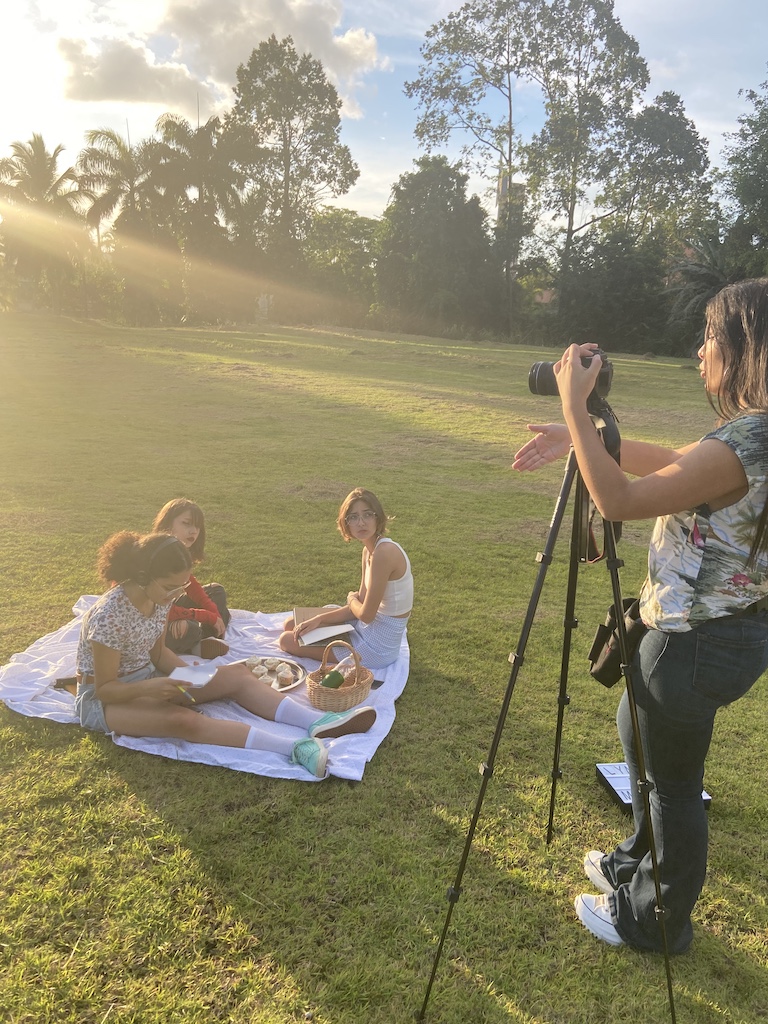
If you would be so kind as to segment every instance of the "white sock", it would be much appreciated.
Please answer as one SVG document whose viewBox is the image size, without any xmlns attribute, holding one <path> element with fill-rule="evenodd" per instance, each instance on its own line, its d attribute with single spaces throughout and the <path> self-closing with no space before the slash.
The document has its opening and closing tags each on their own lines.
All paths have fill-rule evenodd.
<svg viewBox="0 0 768 1024">
<path fill-rule="evenodd" d="M 274 721 L 280 723 L 297 727 L 305 731 L 321 717 L 323 713 L 316 709 L 302 705 L 286 696 L 280 703 L 275 712 Z"/>
<path fill-rule="evenodd" d="M 272 732 L 257 726 L 251 726 L 244 747 L 248 749 L 260 749 L 290 756 L 295 742 L 293 739 L 287 739 Z"/>
</svg>

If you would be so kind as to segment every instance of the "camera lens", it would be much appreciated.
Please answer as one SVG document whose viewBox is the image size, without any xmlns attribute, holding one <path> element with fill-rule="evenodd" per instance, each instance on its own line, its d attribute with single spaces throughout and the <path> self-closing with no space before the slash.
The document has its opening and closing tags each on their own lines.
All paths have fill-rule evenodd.
<svg viewBox="0 0 768 1024">
<path fill-rule="evenodd" d="M 529 390 L 534 394 L 548 396 L 558 396 L 559 393 L 555 376 L 553 363 L 541 361 L 533 364 L 529 372 L 529 376 L 528 380 Z"/>
<path fill-rule="evenodd" d="M 537 395 L 554 396 L 559 395 L 554 369 L 555 363 L 541 361 L 533 364 L 529 372 L 528 383 L 530 392 Z M 590 366 L 594 357 L 598 357 L 602 364 L 595 386 L 589 399 L 605 399 L 611 388 L 613 376 L 613 367 L 603 350 L 598 349 L 590 356 L 581 356 L 581 363 L 586 368 Z"/>
</svg>

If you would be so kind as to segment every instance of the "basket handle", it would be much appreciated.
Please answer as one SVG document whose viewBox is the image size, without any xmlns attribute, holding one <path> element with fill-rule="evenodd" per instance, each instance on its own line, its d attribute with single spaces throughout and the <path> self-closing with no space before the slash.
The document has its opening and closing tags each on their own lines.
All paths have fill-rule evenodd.
<svg viewBox="0 0 768 1024">
<path fill-rule="evenodd" d="M 359 673 L 361 666 L 360 656 L 353 646 L 346 642 L 337 640 L 327 646 L 324 651 L 321 663 L 321 671 L 324 676 L 326 673 L 328 652 L 332 652 L 332 648 L 338 646 L 344 646 L 350 651 L 353 657 L 355 664 L 356 673 Z"/>
</svg>

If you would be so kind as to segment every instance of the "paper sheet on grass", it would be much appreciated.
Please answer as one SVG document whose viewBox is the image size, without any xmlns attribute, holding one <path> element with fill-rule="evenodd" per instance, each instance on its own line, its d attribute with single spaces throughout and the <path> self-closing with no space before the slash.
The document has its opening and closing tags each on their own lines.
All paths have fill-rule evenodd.
<svg viewBox="0 0 768 1024">
<path fill-rule="evenodd" d="M 0 668 L 0 701 L 21 714 L 79 726 L 75 713 L 73 695 L 53 687 L 57 678 L 74 675 L 76 650 L 81 617 L 98 598 L 92 594 L 81 597 L 73 609 L 75 618 L 58 630 L 35 641 L 26 651 L 14 655 L 8 664 Z M 377 670 L 375 678 L 383 680 L 383 685 L 372 690 L 365 703 L 377 709 L 377 721 L 366 734 L 345 736 L 329 742 L 328 774 L 351 780 L 361 780 L 366 766 L 391 728 L 395 718 L 395 702 L 404 689 L 409 674 L 409 647 L 404 636 L 398 660 L 384 670 Z M 198 762 L 266 776 L 317 782 L 300 766 L 291 764 L 287 757 L 269 752 L 191 743 L 179 740 L 113 736 L 114 742 L 122 746 L 174 759 Z M 250 656 L 280 656 L 277 640 L 288 613 L 265 613 L 234 610 L 226 635 L 230 652 L 209 665 L 217 665 L 244 659 Z M 303 734 L 294 728 L 257 718 L 230 701 L 218 701 L 201 707 L 201 712 L 212 717 L 235 719 L 269 728 L 286 737 L 298 738 Z M 304 683 L 289 693 L 291 698 L 309 706 Z M 311 659 L 298 659 L 310 672 L 319 667 L 319 663 Z"/>
</svg>

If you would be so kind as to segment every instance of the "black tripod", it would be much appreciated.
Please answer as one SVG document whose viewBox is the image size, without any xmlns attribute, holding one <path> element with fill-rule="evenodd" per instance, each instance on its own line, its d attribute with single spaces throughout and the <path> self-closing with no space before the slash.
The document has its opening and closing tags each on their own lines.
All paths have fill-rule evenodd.
<svg viewBox="0 0 768 1024">
<path fill-rule="evenodd" d="M 614 608 L 623 608 L 619 576 L 623 561 L 617 558 L 616 543 L 620 525 L 603 520 L 605 549 L 602 557 L 595 549 L 590 527 L 590 498 L 579 472 L 574 452 L 571 448 L 544 549 L 536 556 L 540 566 L 532 592 L 517 648 L 509 657 L 512 668 L 487 759 L 481 766 L 482 781 L 455 879 L 447 894 L 448 909 L 422 1006 L 415 1019 L 423 1022 L 454 909 L 461 895 L 461 885 L 489 780 L 492 774 L 508 711 L 530 633 L 574 480 L 576 484 L 571 541 L 569 574 L 567 587 L 558 710 L 549 817 L 546 842 L 552 839 L 557 780 L 561 779 L 560 756 L 564 712 L 569 702 L 567 683 L 572 631 L 577 625 L 575 613 L 578 564 L 604 558 L 610 575 Z M 623 616 L 617 614 L 617 628 L 623 673 L 625 677 L 639 776 L 636 783 L 643 799 L 656 894 L 656 915 L 661 929 L 671 1021 L 676 1024 L 676 1018 L 669 956 L 655 842 L 651 820 L 650 793 L 652 786 L 646 775 Z M 588 410 L 608 452 L 618 461 L 620 442 L 616 420 L 607 402 L 595 397 Z"/>
</svg>

